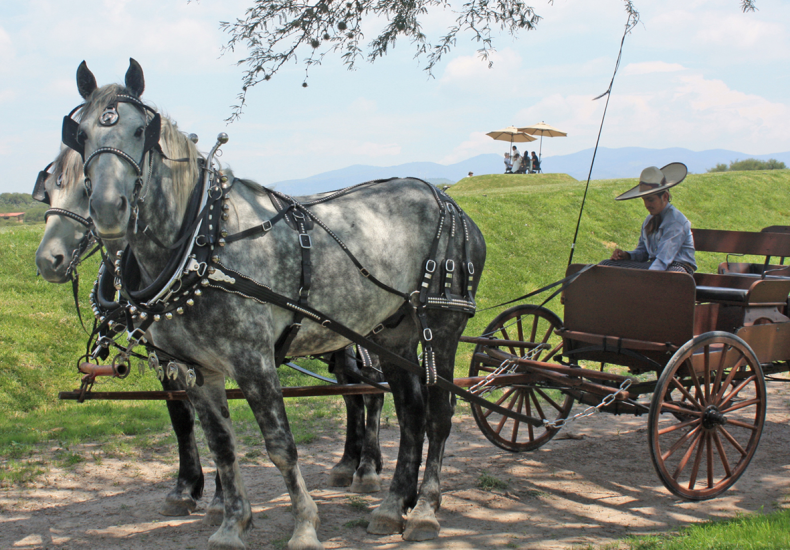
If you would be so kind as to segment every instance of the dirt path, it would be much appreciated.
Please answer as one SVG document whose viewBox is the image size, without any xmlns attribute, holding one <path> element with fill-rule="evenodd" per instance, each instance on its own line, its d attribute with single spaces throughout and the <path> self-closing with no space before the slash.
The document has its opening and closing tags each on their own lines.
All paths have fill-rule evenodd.
<svg viewBox="0 0 790 550">
<path fill-rule="evenodd" d="M 339 436 L 326 436 L 300 449 L 302 471 L 323 519 L 319 534 L 327 549 L 438 549 L 519 548 L 562 549 L 602 544 L 629 534 L 670 530 L 686 523 L 790 506 L 789 444 L 790 384 L 769 383 L 769 414 L 758 452 L 741 480 L 721 498 L 700 503 L 680 501 L 665 490 L 655 474 L 648 453 L 645 418 L 599 415 L 579 421 L 537 452 L 517 455 L 498 450 L 482 436 L 470 415 L 456 417 L 444 464 L 444 501 L 438 517 L 443 528 L 439 540 L 421 543 L 404 543 L 399 536 L 371 537 L 361 525 L 367 514 L 365 508 L 377 505 L 383 495 L 354 495 L 325 486 L 326 472 L 340 456 Z M 52 470 L 37 486 L 0 489 L 0 548 L 95 549 L 109 548 L 170 550 L 207 548 L 207 540 L 215 529 L 201 523 L 203 510 L 213 492 L 213 480 L 207 481 L 206 494 L 196 514 L 185 518 L 164 518 L 155 511 L 171 486 L 176 467 L 171 455 L 128 460 L 103 459 L 99 465 L 89 460 L 69 470 Z M 275 468 L 261 457 L 244 462 L 242 471 L 252 503 L 255 526 L 247 538 L 249 549 L 283 549 L 293 526 L 283 482 Z M 397 453 L 397 430 L 385 427 L 382 432 L 385 461 L 384 477 L 388 485 Z M 488 491 L 477 488 L 477 480 L 483 471 L 508 484 L 506 490 Z M 206 460 L 204 466 L 213 477 L 213 466 Z"/>
</svg>

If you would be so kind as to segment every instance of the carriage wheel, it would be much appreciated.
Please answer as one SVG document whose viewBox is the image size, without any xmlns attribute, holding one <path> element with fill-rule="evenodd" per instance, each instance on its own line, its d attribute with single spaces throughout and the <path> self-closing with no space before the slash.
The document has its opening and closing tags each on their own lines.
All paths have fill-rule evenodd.
<svg viewBox="0 0 790 550">
<path fill-rule="evenodd" d="M 746 469 L 755 452 L 762 432 L 766 411 L 766 394 L 764 377 L 759 361 L 749 346 L 740 338 L 727 332 L 708 332 L 693 339 L 680 348 L 666 365 L 656 385 L 648 418 L 649 443 L 652 461 L 662 482 L 673 494 L 691 500 L 706 500 L 720 495 L 735 483 Z"/>
<path fill-rule="evenodd" d="M 529 358 L 539 361 L 548 361 L 561 352 L 563 340 L 553 332 L 562 326 L 560 319 L 550 310 L 538 306 L 520 305 L 504 311 L 493 320 L 486 329 L 484 335 L 492 338 L 546 344 L 540 349 L 534 350 Z M 474 392 L 490 401 L 511 410 L 530 416 L 551 421 L 568 417 L 573 404 L 573 398 L 536 380 L 535 384 L 477 388 Z M 471 404 L 472 412 L 477 424 L 487 439 L 502 449 L 515 452 L 535 450 L 550 440 L 559 430 L 535 427 L 507 417 L 475 404 Z M 470 377 L 486 376 L 497 370 L 496 366 L 487 365 L 473 356 L 469 373 Z M 501 350 L 523 358 L 530 353 L 530 349 L 499 346 Z M 513 366 L 502 374 L 523 372 L 524 367 Z M 483 345 L 475 347 L 475 354 L 484 353 Z"/>
</svg>

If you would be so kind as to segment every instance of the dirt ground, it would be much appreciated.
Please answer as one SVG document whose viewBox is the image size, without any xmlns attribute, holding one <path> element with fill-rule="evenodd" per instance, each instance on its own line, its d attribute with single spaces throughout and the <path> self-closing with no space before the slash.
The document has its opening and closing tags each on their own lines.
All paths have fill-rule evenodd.
<svg viewBox="0 0 790 550">
<path fill-rule="evenodd" d="M 341 454 L 340 442 L 328 435 L 300 448 L 301 470 L 317 504 L 322 522 L 318 535 L 328 549 L 372 548 L 421 550 L 443 548 L 457 550 L 489 548 L 562 549 L 595 547 L 627 535 L 668 531 L 689 523 L 790 506 L 790 431 L 787 421 L 790 410 L 790 383 L 769 383 L 769 412 L 759 449 L 742 479 L 720 499 L 698 503 L 683 502 L 664 489 L 653 470 L 648 450 L 645 417 L 618 417 L 600 414 L 577 421 L 537 452 L 516 455 L 494 447 L 480 433 L 470 415 L 456 416 L 443 467 L 443 505 L 438 517 L 443 529 L 438 540 L 407 544 L 398 536 L 376 537 L 367 535 L 363 525 L 368 511 L 379 503 L 383 494 L 357 495 L 326 486 L 326 473 Z M 213 493 L 213 464 L 204 458 L 207 479 L 206 494 L 192 517 L 168 518 L 158 515 L 157 508 L 172 484 L 177 466 L 173 456 L 142 456 L 137 459 L 88 461 L 66 470 L 53 469 L 34 486 L 0 489 L 0 548 L 5 549 L 110 549 L 204 549 L 215 528 L 202 524 L 203 511 Z M 294 527 L 288 500 L 279 472 L 262 457 L 243 462 L 242 471 L 253 507 L 255 528 L 248 533 L 247 544 L 252 549 L 283 549 Z M 398 434 L 395 427 L 382 428 L 385 485 L 389 483 L 397 454 Z M 505 489 L 489 491 L 476 487 L 483 472 L 508 484 Z"/>
</svg>

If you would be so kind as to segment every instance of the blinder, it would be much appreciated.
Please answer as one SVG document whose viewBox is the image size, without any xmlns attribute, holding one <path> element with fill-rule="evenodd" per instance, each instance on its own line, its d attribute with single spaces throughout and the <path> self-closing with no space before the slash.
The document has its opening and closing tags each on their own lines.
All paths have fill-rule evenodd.
<svg viewBox="0 0 790 550">
<path fill-rule="evenodd" d="M 161 152 L 159 144 L 161 132 L 161 116 L 150 107 L 146 105 L 136 98 L 125 95 L 118 95 L 116 102 L 130 103 L 145 111 L 152 112 L 153 116 L 145 128 L 145 138 L 142 157 L 154 148 Z M 86 104 L 76 106 L 63 120 L 62 133 L 62 141 L 65 145 L 79 153 L 85 162 L 85 145 L 78 136 L 80 123 L 72 118 L 75 112 Z M 115 104 L 109 104 L 99 117 L 99 124 L 106 127 L 116 125 L 120 117 Z"/>
<path fill-rule="evenodd" d="M 51 204 L 49 195 L 46 189 L 46 179 L 53 174 L 49 171 L 55 162 L 50 162 L 45 168 L 39 172 L 32 192 L 31 194 L 33 199 L 46 204 Z"/>
</svg>

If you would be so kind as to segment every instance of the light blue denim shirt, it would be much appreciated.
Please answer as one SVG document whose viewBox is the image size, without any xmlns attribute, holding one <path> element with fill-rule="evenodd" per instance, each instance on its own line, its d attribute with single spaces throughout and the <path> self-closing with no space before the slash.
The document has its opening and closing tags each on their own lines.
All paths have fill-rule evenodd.
<svg viewBox="0 0 790 550">
<path fill-rule="evenodd" d="M 689 264 L 695 271 L 697 267 L 695 260 L 694 245 L 690 222 L 679 210 L 669 203 L 660 214 L 662 219 L 658 230 L 650 235 L 646 235 L 646 226 L 652 216 L 647 217 L 642 226 L 639 242 L 635 250 L 628 252 L 632 260 L 643 262 L 652 261 L 651 270 L 665 270 L 674 261 Z"/>
</svg>

